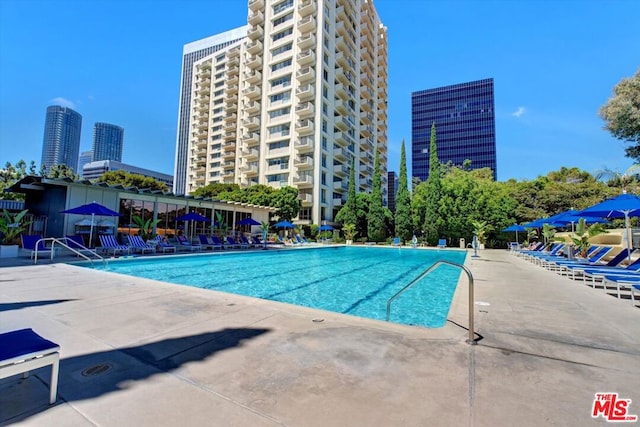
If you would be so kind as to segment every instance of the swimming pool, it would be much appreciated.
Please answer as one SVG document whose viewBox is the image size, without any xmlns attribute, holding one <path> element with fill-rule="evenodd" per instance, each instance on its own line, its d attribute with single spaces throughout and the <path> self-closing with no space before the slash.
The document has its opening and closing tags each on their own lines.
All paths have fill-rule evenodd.
<svg viewBox="0 0 640 427">
<path fill-rule="evenodd" d="M 112 272 L 178 284 L 261 298 L 379 320 L 385 320 L 387 300 L 436 261 L 441 259 L 463 264 L 467 252 L 451 250 L 441 251 L 401 248 L 349 247 L 337 247 L 208 254 L 184 256 L 168 256 L 110 261 L 106 269 Z M 445 323 L 460 273 L 458 268 L 442 265 L 392 303 L 390 320 L 399 323 L 429 327 L 442 327 Z"/>
</svg>

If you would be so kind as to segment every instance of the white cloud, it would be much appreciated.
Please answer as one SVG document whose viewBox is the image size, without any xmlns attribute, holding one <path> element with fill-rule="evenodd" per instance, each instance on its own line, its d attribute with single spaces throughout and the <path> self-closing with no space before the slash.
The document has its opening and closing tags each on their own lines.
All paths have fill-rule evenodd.
<svg viewBox="0 0 640 427">
<path fill-rule="evenodd" d="M 50 103 L 63 106 L 63 107 L 76 108 L 75 104 L 74 102 L 62 97 L 58 97 L 54 98 L 49 101 Z"/>
<path fill-rule="evenodd" d="M 518 118 L 522 116 L 526 111 L 525 107 L 519 106 L 521 107 L 518 107 L 517 111 L 513 112 L 512 115 L 513 116 Z"/>
</svg>

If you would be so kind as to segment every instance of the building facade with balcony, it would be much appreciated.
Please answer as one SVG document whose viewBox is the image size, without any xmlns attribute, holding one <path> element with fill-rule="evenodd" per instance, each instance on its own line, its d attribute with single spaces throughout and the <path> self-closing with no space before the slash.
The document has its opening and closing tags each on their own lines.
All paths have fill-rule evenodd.
<svg viewBox="0 0 640 427">
<path fill-rule="evenodd" d="M 352 159 L 355 169 L 356 189 L 362 192 L 371 192 L 376 149 L 379 153 L 383 196 L 386 201 L 387 157 L 387 32 L 370 0 L 249 0 L 246 38 L 193 63 L 185 193 L 189 193 L 211 182 L 234 183 L 243 186 L 262 184 L 274 187 L 293 186 L 298 189 L 302 208 L 296 222 L 302 224 L 331 222 L 346 200 Z"/>
<path fill-rule="evenodd" d="M 497 176 L 494 97 L 494 85 L 493 78 L 420 91 L 412 93 L 412 176 L 424 181 L 429 176 L 429 155 L 431 128 L 434 122 L 436 127 L 436 140 L 438 160 L 442 163 L 451 162 L 458 167 L 466 166 L 465 161 L 470 160 L 469 168 L 476 169 L 487 167 L 493 171 L 494 180 Z"/>
<path fill-rule="evenodd" d="M 237 44 L 239 40 L 244 40 L 248 27 L 241 27 L 216 35 L 212 36 L 186 44 L 183 49 L 179 104 L 176 142 L 176 146 L 173 193 L 181 195 L 188 193 L 186 189 L 187 169 L 187 158 L 189 154 L 190 121 L 192 106 L 193 66 L 194 62 L 231 45 Z"/>
</svg>

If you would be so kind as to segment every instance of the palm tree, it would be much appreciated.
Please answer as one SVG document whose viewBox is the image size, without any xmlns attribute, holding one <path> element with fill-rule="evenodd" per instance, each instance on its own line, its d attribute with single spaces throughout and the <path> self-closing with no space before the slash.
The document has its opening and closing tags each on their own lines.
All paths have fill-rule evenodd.
<svg viewBox="0 0 640 427">
<path fill-rule="evenodd" d="M 606 181 L 609 186 L 614 187 L 621 187 L 622 193 L 626 193 L 630 185 L 638 182 L 638 176 L 640 176 L 640 164 L 634 164 L 622 173 L 605 167 L 604 169 L 595 172 L 595 179 L 598 180 Z"/>
</svg>

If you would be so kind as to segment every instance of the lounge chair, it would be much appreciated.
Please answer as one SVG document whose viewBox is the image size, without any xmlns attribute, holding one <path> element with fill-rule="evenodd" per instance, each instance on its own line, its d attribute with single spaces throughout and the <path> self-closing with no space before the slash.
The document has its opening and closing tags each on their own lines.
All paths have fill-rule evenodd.
<svg viewBox="0 0 640 427">
<path fill-rule="evenodd" d="M 632 285 L 630 290 L 631 294 L 631 298 L 632 304 L 635 308 L 635 295 L 637 292 L 640 297 L 640 284 L 636 284 L 638 285 Z"/>
<path fill-rule="evenodd" d="M 200 244 L 204 249 L 209 249 L 213 250 L 218 249 L 222 249 L 222 245 L 209 240 L 209 239 L 206 235 L 200 234 L 198 236 Z"/>
<path fill-rule="evenodd" d="M 593 287 L 595 287 L 595 281 L 601 274 L 608 273 L 625 272 L 638 272 L 640 269 L 640 258 L 623 267 L 619 267 L 620 264 L 628 258 L 633 250 L 630 251 L 625 248 L 605 264 L 587 264 L 563 265 L 562 268 L 571 273 L 572 279 L 576 279 L 578 275 L 580 278 L 581 276 L 584 282 L 587 278 L 591 278 L 593 283 Z"/>
<path fill-rule="evenodd" d="M 163 253 L 171 252 L 175 253 L 176 251 L 176 246 L 171 245 L 163 236 L 157 235 L 154 240 L 156 243 L 156 249 L 157 251 L 161 251 Z"/>
<path fill-rule="evenodd" d="M 201 251 L 203 246 L 199 245 L 195 245 L 190 242 L 185 236 L 176 236 L 177 241 L 178 243 L 177 250 L 180 251 L 180 250 L 185 251 L 189 250 L 190 251 Z"/>
<path fill-rule="evenodd" d="M 242 243 L 246 245 L 247 245 L 248 248 L 252 248 L 257 246 L 245 236 L 243 234 L 240 238 Z"/>
<path fill-rule="evenodd" d="M 401 239 L 399 237 L 395 237 L 392 242 L 392 246 L 400 246 L 401 244 Z"/>
<path fill-rule="evenodd" d="M 99 235 L 101 246 L 101 250 L 106 253 L 112 252 L 114 256 L 117 254 L 129 254 L 131 249 L 129 246 L 120 244 L 116 241 L 115 236 L 111 235 Z"/>
<path fill-rule="evenodd" d="M 225 242 L 221 241 L 219 237 L 215 235 L 212 235 L 211 237 L 211 241 L 217 246 L 218 246 L 223 249 L 228 249 L 229 247 Z"/>
<path fill-rule="evenodd" d="M 0 334 L 0 378 L 7 378 L 22 373 L 24 378 L 27 378 L 29 371 L 43 367 L 48 365 L 52 365 L 50 385 L 50 396 L 49 403 L 53 405 L 56 401 L 59 364 L 59 345 L 40 336 L 31 329 L 22 329 Z"/>
<path fill-rule="evenodd" d="M 96 254 L 96 248 L 89 248 L 84 245 L 84 241 L 82 235 L 66 235 L 64 239 L 64 243 L 72 249 L 78 253 L 85 254 L 85 253 L 92 254 Z"/>
<path fill-rule="evenodd" d="M 53 257 L 56 253 L 49 247 L 45 246 L 44 239 L 42 235 L 21 235 L 22 245 L 22 249 L 29 251 L 31 260 L 35 258 L 36 252 L 39 256 L 43 255 L 47 255 Z"/>
<path fill-rule="evenodd" d="M 439 239 L 437 247 L 440 248 L 446 248 L 446 239 Z"/>
<path fill-rule="evenodd" d="M 143 254 L 148 252 L 151 253 L 157 252 L 155 246 L 148 245 L 139 235 L 127 235 L 127 238 L 132 251 L 141 253 Z"/>
<path fill-rule="evenodd" d="M 248 247 L 249 246 L 242 242 L 236 242 L 234 238 L 230 236 L 229 235 L 226 239 L 229 246 L 230 245 L 232 247 L 242 249 L 247 249 Z"/>
</svg>

